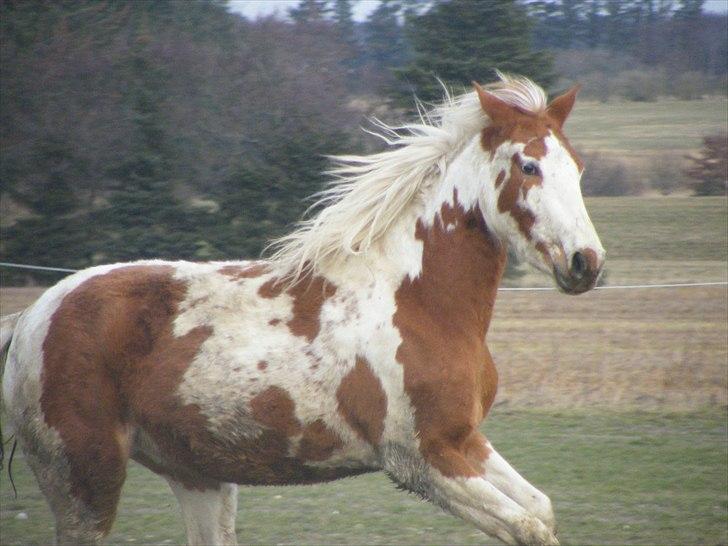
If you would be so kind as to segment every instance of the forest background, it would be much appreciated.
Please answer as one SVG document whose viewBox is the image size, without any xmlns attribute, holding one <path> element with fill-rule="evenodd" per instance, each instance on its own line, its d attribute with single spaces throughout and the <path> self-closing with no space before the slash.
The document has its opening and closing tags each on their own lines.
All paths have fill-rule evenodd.
<svg viewBox="0 0 728 546">
<path fill-rule="evenodd" d="M 577 81 L 583 84 L 582 99 L 608 104 L 641 103 L 664 100 L 698 101 L 727 95 L 727 15 L 704 11 L 704 0 L 381 0 L 365 21 L 353 20 L 354 0 L 304 0 L 284 14 L 251 20 L 231 11 L 223 0 L 90 0 L 40 1 L 3 0 L 0 4 L 0 260 L 72 268 L 124 260 L 155 257 L 200 260 L 258 257 L 267 240 L 288 230 L 310 204 L 305 198 L 323 187 L 328 154 L 373 152 L 382 144 L 361 130 L 372 116 L 395 124 L 412 118 L 415 95 L 425 101 L 437 101 L 443 95 L 436 76 L 457 92 L 467 89 L 472 80 L 493 81 L 495 68 L 527 75 L 554 93 Z M 725 195 L 726 137 L 719 133 L 705 136 L 701 153 L 693 157 L 655 156 L 639 178 L 618 158 L 589 149 L 583 187 L 585 195 L 626 195 L 680 192 Z M 49 282 L 43 274 L 3 270 L 2 284 Z"/>
</svg>

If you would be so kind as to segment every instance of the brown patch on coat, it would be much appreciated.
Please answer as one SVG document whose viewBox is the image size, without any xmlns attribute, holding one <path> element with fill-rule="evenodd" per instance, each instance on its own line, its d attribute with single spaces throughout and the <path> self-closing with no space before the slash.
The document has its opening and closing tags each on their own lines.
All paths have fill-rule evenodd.
<svg viewBox="0 0 728 546">
<path fill-rule="evenodd" d="M 515 153 L 511 160 L 511 167 L 509 177 L 499 195 L 497 204 L 499 212 L 504 213 L 508 212 L 516 222 L 520 231 L 528 240 L 532 240 L 531 230 L 536 220 L 532 212 L 519 204 L 519 198 L 526 199 L 527 195 L 531 188 L 540 184 L 541 180 L 537 177 L 527 177 L 522 171 L 518 156 Z"/>
<path fill-rule="evenodd" d="M 185 423 L 191 426 L 204 426 L 204 420 L 195 407 L 181 405 L 173 396 L 182 375 L 213 330 L 205 326 L 194 328 L 182 337 L 174 337 L 171 325 L 186 294 L 185 282 L 173 279 L 173 268 L 165 266 L 128 266 L 90 278 L 67 294 L 52 317 L 43 346 L 42 392 L 40 402 L 45 422 L 60 434 L 70 467 L 71 494 L 82 501 L 99 521 L 99 530 L 105 534 L 113 523 L 120 490 L 124 480 L 130 442 L 129 435 L 130 425 L 152 413 L 166 414 L 167 425 Z M 139 387 L 152 389 L 153 395 L 147 397 L 139 392 Z"/>
<path fill-rule="evenodd" d="M 260 287 L 258 291 L 259 296 L 267 299 L 271 299 L 275 298 L 279 296 L 283 293 L 285 287 L 282 282 L 278 278 L 274 277 L 264 283 Z"/>
<path fill-rule="evenodd" d="M 501 170 L 497 176 L 496 178 L 495 185 L 496 189 L 501 185 L 504 180 L 506 175 L 505 170 Z"/>
<path fill-rule="evenodd" d="M 288 437 L 292 436 L 300 432 L 301 426 L 295 415 L 295 405 L 287 391 L 282 388 L 276 386 L 272 386 L 253 398 L 250 403 L 253 418 L 258 422 L 265 426 L 283 434 Z"/>
<path fill-rule="evenodd" d="M 337 390 L 338 411 L 353 430 L 364 440 L 374 446 L 379 444 L 384 428 L 384 421 L 387 409 L 387 398 L 380 380 L 372 371 L 367 361 L 362 357 L 357 357 L 355 366 L 342 380 Z"/>
<path fill-rule="evenodd" d="M 259 361 L 257 364 L 257 368 L 262 371 L 266 369 L 268 365 L 266 361 Z"/>
<path fill-rule="evenodd" d="M 319 419 L 307 424 L 304 428 L 295 415 L 295 405 L 286 390 L 276 386 L 272 386 L 253 398 L 250 404 L 253 418 L 268 429 L 261 437 L 261 442 L 273 441 L 278 451 L 276 458 L 281 458 L 288 450 L 290 438 L 301 433 L 301 439 L 296 456 L 300 463 L 308 461 L 323 461 L 329 458 L 335 450 L 341 448 L 343 444 L 340 438 Z M 290 458 L 290 465 L 295 459 Z"/>
<path fill-rule="evenodd" d="M 551 131 L 558 130 L 558 125 L 543 115 L 538 116 L 531 114 L 524 114 L 513 108 L 512 116 L 496 124 L 492 124 L 484 128 L 481 132 L 481 145 L 484 150 L 489 152 L 491 159 L 499 147 L 506 142 L 519 143 L 527 145 L 533 141 L 543 140 Z"/>
<path fill-rule="evenodd" d="M 535 138 L 528 143 L 524 148 L 523 153 L 528 156 L 538 160 L 544 157 L 547 151 L 545 142 L 544 138 Z"/>
<path fill-rule="evenodd" d="M 340 449 L 343 444 L 340 437 L 336 433 L 329 429 L 321 419 L 317 419 L 304 428 L 301 440 L 298 449 L 297 456 L 305 461 L 326 461 L 336 449 Z"/>
<path fill-rule="evenodd" d="M 277 319 L 273 319 L 269 320 L 268 324 L 272 326 L 274 326 L 278 325 L 281 321 L 282 320 L 275 318 Z"/>
<path fill-rule="evenodd" d="M 310 342 L 314 340 L 320 331 L 320 314 L 324 301 L 335 294 L 337 288 L 322 277 L 316 276 L 309 280 L 304 279 L 293 286 L 288 292 L 293 298 L 293 316 L 286 324 L 293 335 L 305 337 Z"/>
<path fill-rule="evenodd" d="M 293 335 L 304 337 L 310 342 L 314 340 L 320 331 L 320 313 L 324 302 L 335 294 L 336 286 L 319 276 L 306 276 L 284 291 L 293 298 L 292 312 L 293 316 L 286 324 Z M 273 278 L 262 285 L 259 290 L 259 296 L 266 298 L 275 298 L 282 294 L 285 287 L 278 279 Z"/>
<path fill-rule="evenodd" d="M 259 277 L 268 272 L 268 265 L 263 262 L 256 262 L 245 265 L 226 265 L 216 271 L 219 273 L 237 280 Z"/>
<path fill-rule="evenodd" d="M 478 207 L 466 212 L 459 204 L 455 193 L 454 207 L 443 203 L 440 216 L 456 227 L 448 231 L 444 222 L 437 218 L 429 229 L 419 220 L 416 227 L 416 237 L 423 242 L 422 272 L 417 278 L 406 278 L 395 293 L 397 310 L 392 320 L 403 338 L 395 356 L 404 368 L 404 387 L 415 409 L 415 426 L 420 439 L 420 450 L 426 460 L 446 476 L 473 476 L 481 474 L 480 468 L 472 459 L 488 455 L 476 447 L 481 444 L 477 426 L 492 403 L 497 387 L 497 375 L 485 343 L 485 336 L 490 322 L 497 289 L 505 263 L 505 250 L 489 233 Z"/>
</svg>

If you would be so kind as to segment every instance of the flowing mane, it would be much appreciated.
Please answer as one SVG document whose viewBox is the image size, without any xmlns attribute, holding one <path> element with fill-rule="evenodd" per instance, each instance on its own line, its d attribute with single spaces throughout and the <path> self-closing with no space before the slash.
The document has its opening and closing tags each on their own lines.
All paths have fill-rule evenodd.
<svg viewBox="0 0 728 546">
<path fill-rule="evenodd" d="M 374 119 L 378 131 L 372 133 L 386 142 L 390 149 L 366 156 L 352 155 L 331 156 L 333 167 L 325 173 L 332 177 L 327 188 L 314 195 L 315 202 L 311 209 L 321 209 L 312 217 L 300 221 L 294 231 L 275 240 L 270 244 L 272 265 L 285 273 L 292 282 L 311 270 L 316 270 L 322 262 L 334 262 L 344 257 L 364 253 L 381 237 L 405 208 L 444 171 L 448 161 L 462 146 L 487 125 L 488 120 L 481 108 L 475 91 L 453 97 L 444 86 L 444 101 L 428 110 L 418 101 L 419 123 L 391 126 Z M 500 80 L 485 87 L 489 92 L 522 111 L 538 114 L 545 110 L 547 102 L 543 89 L 525 77 L 513 76 L 497 72 Z"/>
</svg>

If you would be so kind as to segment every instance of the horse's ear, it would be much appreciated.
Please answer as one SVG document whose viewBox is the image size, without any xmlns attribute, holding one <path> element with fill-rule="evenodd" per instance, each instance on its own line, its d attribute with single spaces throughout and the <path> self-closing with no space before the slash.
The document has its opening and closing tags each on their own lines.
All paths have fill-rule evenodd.
<svg viewBox="0 0 728 546">
<path fill-rule="evenodd" d="M 548 105 L 547 110 L 548 114 L 562 127 L 564 124 L 572 109 L 581 86 L 577 84 L 561 95 L 557 97 Z"/>
<path fill-rule="evenodd" d="M 513 117 L 514 112 L 514 108 L 492 94 L 482 88 L 478 83 L 473 81 L 473 85 L 478 95 L 481 106 L 484 111 L 489 117 L 493 124 L 505 123 L 508 119 Z"/>
</svg>

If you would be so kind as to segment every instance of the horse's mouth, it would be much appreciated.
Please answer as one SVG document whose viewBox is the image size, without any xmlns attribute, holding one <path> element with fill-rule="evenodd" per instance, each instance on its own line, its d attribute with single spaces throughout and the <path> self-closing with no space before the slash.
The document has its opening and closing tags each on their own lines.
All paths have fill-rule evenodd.
<svg viewBox="0 0 728 546">
<path fill-rule="evenodd" d="M 588 271 L 583 274 L 574 274 L 564 271 L 556 265 L 553 269 L 553 276 L 560 291 L 570 295 L 579 295 L 592 289 L 596 286 L 600 271 Z"/>
</svg>

